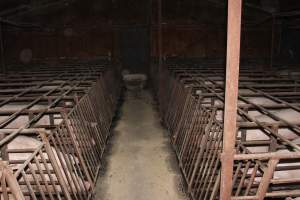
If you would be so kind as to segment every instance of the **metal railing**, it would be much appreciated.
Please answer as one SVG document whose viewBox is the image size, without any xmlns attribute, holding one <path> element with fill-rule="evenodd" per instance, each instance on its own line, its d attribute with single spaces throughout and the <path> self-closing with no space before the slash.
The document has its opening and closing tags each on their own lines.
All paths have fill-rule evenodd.
<svg viewBox="0 0 300 200">
<path fill-rule="evenodd" d="M 94 186 L 101 168 L 101 161 L 110 130 L 119 95 L 119 76 L 114 70 L 102 65 L 90 65 L 85 64 L 79 65 L 74 64 L 50 68 L 42 66 L 20 72 L 10 72 L 0 82 L 0 89 L 1 141 L 1 190 L 0 194 L 2 199 L 93 199 Z M 21 141 L 28 142 L 28 147 L 16 145 Z"/>
<path fill-rule="evenodd" d="M 283 111 L 291 111 L 300 115 L 299 89 L 300 85 L 294 79 L 278 76 L 276 72 L 264 72 L 261 68 L 250 67 L 241 67 L 240 76 L 237 129 L 235 148 L 231 199 L 262 199 L 266 197 L 278 198 L 295 197 L 300 196 L 299 177 L 291 175 L 300 171 L 300 146 L 293 141 L 300 137 L 300 121 L 295 119 L 291 120 L 279 114 Z M 215 64 L 205 68 L 205 64 L 191 65 L 175 64 L 165 65 L 161 75 L 162 79 L 156 86 L 160 112 L 170 133 L 171 140 L 178 158 L 180 167 L 188 185 L 188 191 L 193 199 L 219 199 L 221 170 L 223 126 L 224 96 L 224 71 L 221 65 Z M 261 137 L 256 139 L 250 138 L 251 134 L 257 134 Z M 284 134 L 287 129 L 291 135 Z"/>
</svg>

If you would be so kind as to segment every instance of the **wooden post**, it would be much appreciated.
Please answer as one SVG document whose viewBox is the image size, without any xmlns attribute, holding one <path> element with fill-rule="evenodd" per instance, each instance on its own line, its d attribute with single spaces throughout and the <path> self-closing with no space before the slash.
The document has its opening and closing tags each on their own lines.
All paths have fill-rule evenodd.
<svg viewBox="0 0 300 200">
<path fill-rule="evenodd" d="M 231 199 L 232 187 L 233 165 L 234 159 L 236 135 L 237 103 L 238 95 L 239 64 L 240 58 L 240 46 L 241 24 L 241 20 L 242 0 L 228 0 L 228 13 L 227 48 L 226 77 L 225 103 L 224 118 L 223 150 L 221 159 L 222 163 L 221 170 L 221 178 L 220 199 L 227 200 Z"/>
</svg>

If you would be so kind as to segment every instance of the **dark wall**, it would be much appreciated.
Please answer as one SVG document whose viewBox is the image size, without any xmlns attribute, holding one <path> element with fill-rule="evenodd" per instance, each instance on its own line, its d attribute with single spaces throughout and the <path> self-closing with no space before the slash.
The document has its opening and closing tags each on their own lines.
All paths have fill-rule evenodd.
<svg viewBox="0 0 300 200">
<path fill-rule="evenodd" d="M 282 60 L 287 61 L 290 63 L 299 63 L 300 61 L 300 39 L 299 34 L 300 36 L 300 30 L 298 29 L 294 29 L 290 28 L 287 26 L 283 25 L 281 38 L 280 45 L 281 46 L 279 54 L 277 59 L 281 59 Z"/>
<path fill-rule="evenodd" d="M 157 57 L 157 1 L 146 0 L 142 1 L 132 0 L 128 1 L 116 0 L 112 1 L 98 0 L 90 0 L 85 2 L 80 1 L 65 8 L 41 14 L 34 13 L 26 17 L 32 21 L 41 24 L 43 27 L 56 30 L 51 32 L 25 31 L 21 30 L 5 32 L 5 57 L 8 62 L 18 62 L 22 49 L 32 49 L 33 59 L 57 59 L 62 57 L 69 58 L 91 59 L 111 53 L 115 58 L 123 59 L 125 67 L 131 67 L 135 71 L 140 70 L 139 66 L 147 67 L 147 56 Z M 224 58 L 226 49 L 226 5 L 220 1 L 220 3 L 214 3 L 210 1 L 197 1 L 193 0 L 177 1 L 166 0 L 162 2 L 163 44 L 163 55 L 168 56 L 176 55 L 189 57 L 212 58 Z M 241 54 L 243 58 L 269 58 L 271 42 L 271 29 L 269 25 L 264 24 L 262 28 L 243 26 Z M 261 21 L 261 16 L 251 10 L 245 10 L 243 22 L 250 21 Z M 145 30 L 127 30 L 117 26 L 145 26 Z M 69 26 L 75 29 L 70 32 Z M 152 27 L 150 32 L 150 23 Z"/>
<path fill-rule="evenodd" d="M 107 55 L 112 52 L 113 42 L 114 35 L 111 28 L 100 28 L 102 29 L 84 30 L 76 30 L 68 29 L 52 32 L 25 31 L 21 32 L 6 32 L 4 36 L 5 40 L 5 56 L 7 62 L 18 62 L 20 59 L 20 55 L 23 49 L 28 49 L 32 50 L 32 55 L 33 59 L 48 59 L 69 58 L 92 59 L 100 56 Z"/>
<path fill-rule="evenodd" d="M 189 25 L 185 26 L 173 26 L 165 26 L 163 30 L 163 54 L 167 56 L 184 56 L 189 57 L 212 58 L 222 58 L 225 56 L 226 48 L 226 28 L 224 27 L 204 26 L 206 25 L 200 26 Z M 269 57 L 270 52 L 271 36 L 271 32 L 269 28 L 261 29 L 256 29 L 250 28 L 242 31 L 241 52 L 242 58 L 265 58 Z M 155 29 L 152 33 L 153 46 L 152 51 L 152 56 L 157 56 L 157 34 Z"/>
<path fill-rule="evenodd" d="M 133 71 L 138 71 L 139 66 L 145 67 L 148 60 L 150 48 L 152 57 L 157 57 L 157 31 L 156 27 L 152 28 L 151 37 L 147 28 L 140 28 L 124 29 L 122 28 L 112 29 L 112 27 L 105 27 L 89 30 L 74 30 L 69 33 L 70 30 L 64 30 L 48 33 L 31 31 L 29 32 L 13 32 L 5 33 L 5 56 L 7 62 L 18 62 L 20 59 L 20 54 L 23 49 L 31 49 L 33 54 L 33 59 L 57 59 L 63 57 L 69 58 L 92 59 L 101 56 L 111 54 L 124 61 L 126 67 L 132 67 Z M 163 56 L 179 56 L 209 58 L 222 58 L 225 56 L 226 44 L 226 32 L 224 27 L 202 26 L 185 26 L 165 25 L 163 29 Z M 271 34 L 270 29 L 250 29 L 244 30 L 242 34 L 241 51 L 242 58 L 268 58 L 270 54 Z M 289 43 L 284 43 L 293 45 L 290 36 Z M 151 47 L 148 46 L 151 39 Z"/>
</svg>

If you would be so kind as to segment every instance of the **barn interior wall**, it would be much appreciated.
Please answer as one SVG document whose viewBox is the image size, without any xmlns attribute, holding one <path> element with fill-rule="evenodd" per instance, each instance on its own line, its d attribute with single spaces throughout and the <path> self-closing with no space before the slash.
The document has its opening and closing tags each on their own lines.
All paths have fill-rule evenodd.
<svg viewBox="0 0 300 200">
<path fill-rule="evenodd" d="M 15 62 L 19 62 L 22 50 L 31 48 L 32 52 L 33 60 L 45 59 L 54 60 L 62 58 L 94 59 L 98 57 L 111 54 L 114 57 L 120 59 L 120 43 L 117 32 L 122 30 L 114 28 L 108 26 L 97 28 L 90 30 L 75 30 L 70 33 L 66 33 L 66 31 L 45 32 L 33 31 L 14 31 L 6 32 L 4 36 L 5 59 L 7 63 Z M 226 33 L 224 27 L 220 27 L 196 25 L 164 25 L 162 37 L 163 39 L 163 56 L 179 56 L 201 58 L 224 58 L 226 47 Z M 270 57 L 271 39 L 271 33 L 270 28 L 247 28 L 242 31 L 241 54 L 241 58 L 248 59 L 259 58 L 264 59 Z M 151 30 L 151 57 L 158 57 L 157 40 L 157 27 L 153 26 Z"/>
<path fill-rule="evenodd" d="M 218 28 L 206 26 L 178 27 L 175 26 L 163 27 L 163 36 L 162 34 L 163 42 L 163 55 L 170 56 L 183 56 L 187 57 L 208 58 L 224 58 L 225 54 L 226 46 L 226 35 L 225 28 L 223 27 Z M 246 59 L 259 58 L 263 59 L 268 58 L 270 54 L 271 40 L 271 32 L 269 28 L 261 29 L 250 28 L 242 31 L 242 36 L 243 34 L 241 45 L 241 57 Z M 157 45 L 157 31 L 153 29 L 152 34 L 152 39 L 153 43 L 152 50 L 152 56 L 156 57 L 158 52 Z"/>
<path fill-rule="evenodd" d="M 33 60 L 46 59 L 54 60 L 64 58 L 93 59 L 102 56 L 106 56 L 111 54 L 112 49 L 113 37 L 112 30 L 106 28 L 104 29 L 99 29 L 84 31 L 86 30 L 79 31 L 75 31 L 68 33 L 61 31 L 50 32 L 52 33 L 34 31 L 10 32 L 5 34 L 5 54 L 6 62 L 16 62 L 20 61 L 20 57 L 22 50 L 29 49 L 32 51 L 32 56 Z"/>
</svg>

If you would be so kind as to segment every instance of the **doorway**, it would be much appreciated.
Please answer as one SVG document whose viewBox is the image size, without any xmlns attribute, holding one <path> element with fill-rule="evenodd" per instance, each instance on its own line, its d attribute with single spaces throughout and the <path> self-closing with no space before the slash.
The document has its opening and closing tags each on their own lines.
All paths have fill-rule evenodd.
<svg viewBox="0 0 300 200">
<path fill-rule="evenodd" d="M 149 74 L 150 58 L 150 33 L 148 27 L 144 26 L 138 26 L 134 25 L 136 26 L 129 26 L 121 29 L 120 34 L 120 46 L 121 60 L 123 64 L 123 69 L 127 69 L 132 73 L 142 73 Z"/>
</svg>

